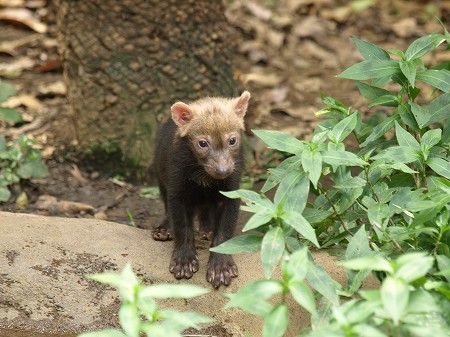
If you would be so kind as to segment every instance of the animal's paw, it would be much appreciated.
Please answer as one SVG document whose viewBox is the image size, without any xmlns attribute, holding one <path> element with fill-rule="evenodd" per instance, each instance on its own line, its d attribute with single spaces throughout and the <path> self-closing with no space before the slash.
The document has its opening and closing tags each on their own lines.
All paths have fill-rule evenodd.
<svg viewBox="0 0 450 337">
<path fill-rule="evenodd" d="M 176 277 L 174 278 L 180 279 L 184 278 L 188 279 L 192 277 L 194 273 L 198 271 L 199 267 L 198 259 L 196 255 L 195 251 L 192 247 L 191 249 L 178 249 L 174 251 L 170 265 L 169 269 L 171 273 Z"/>
<path fill-rule="evenodd" d="M 232 257 L 229 255 L 220 254 L 216 253 L 212 253 L 209 260 L 208 264 L 207 275 L 207 281 L 212 284 L 214 288 L 218 288 L 222 285 L 229 286 L 231 283 L 232 278 L 238 277 L 238 269 Z"/>
<path fill-rule="evenodd" d="M 198 234 L 199 239 L 202 240 L 212 241 L 213 237 L 213 233 L 212 231 L 208 231 L 200 230 Z"/>
<path fill-rule="evenodd" d="M 166 225 L 163 222 L 163 225 L 157 227 L 153 230 L 152 235 L 154 240 L 159 241 L 166 241 L 173 240 L 174 238 L 174 233 L 173 231 L 168 229 Z"/>
</svg>

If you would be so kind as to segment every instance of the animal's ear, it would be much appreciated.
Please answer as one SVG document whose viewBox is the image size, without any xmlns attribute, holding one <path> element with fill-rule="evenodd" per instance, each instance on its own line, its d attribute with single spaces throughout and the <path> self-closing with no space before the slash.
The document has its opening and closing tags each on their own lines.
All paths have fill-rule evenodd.
<svg viewBox="0 0 450 337">
<path fill-rule="evenodd" d="M 176 102 L 176 103 L 172 105 L 171 110 L 172 114 L 172 118 L 175 123 L 178 127 L 182 127 L 189 123 L 192 119 L 194 115 L 192 108 L 188 105 L 182 102 Z"/>
<path fill-rule="evenodd" d="M 249 100 L 251 96 L 249 92 L 248 91 L 244 91 L 240 97 L 236 99 L 236 101 L 235 110 L 237 115 L 242 118 L 245 116 L 248 106 Z"/>
</svg>

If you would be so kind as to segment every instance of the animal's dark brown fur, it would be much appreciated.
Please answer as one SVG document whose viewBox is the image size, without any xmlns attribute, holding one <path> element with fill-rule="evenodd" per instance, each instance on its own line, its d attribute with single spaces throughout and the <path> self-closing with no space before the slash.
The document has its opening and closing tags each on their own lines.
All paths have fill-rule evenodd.
<svg viewBox="0 0 450 337">
<path fill-rule="evenodd" d="M 155 164 L 160 189 L 166 212 L 165 218 L 160 226 L 154 230 L 153 236 L 155 240 L 170 240 L 174 235 L 175 245 L 170 266 L 170 270 L 176 278 L 190 278 L 198 269 L 198 261 L 195 250 L 193 222 L 194 216 L 198 215 L 201 230 L 206 233 L 212 232 L 212 246 L 216 246 L 231 238 L 237 221 L 239 209 L 239 200 L 227 198 L 218 192 L 238 189 L 243 165 L 243 151 L 241 139 L 241 132 L 244 127 L 243 118 L 246 112 L 250 94 L 245 92 L 238 98 L 233 99 L 217 98 L 206 98 L 187 104 L 178 101 L 172 107 L 172 118 L 162 125 L 156 145 Z M 208 264 L 207 279 L 214 287 L 230 284 L 232 278 L 238 275 L 237 267 L 230 255 L 211 253 Z"/>
</svg>

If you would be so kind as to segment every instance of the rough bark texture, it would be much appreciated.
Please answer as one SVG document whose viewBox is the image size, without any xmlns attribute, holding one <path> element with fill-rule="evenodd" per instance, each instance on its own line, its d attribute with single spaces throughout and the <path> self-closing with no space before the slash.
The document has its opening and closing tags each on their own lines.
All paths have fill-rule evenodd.
<svg viewBox="0 0 450 337">
<path fill-rule="evenodd" d="M 236 95 L 236 87 L 230 65 L 233 47 L 230 29 L 225 17 L 221 1 L 199 0 L 178 1 L 142 0 L 127 1 L 121 0 L 75 0 L 65 1 L 57 0 L 57 23 L 61 55 L 63 59 L 65 79 L 68 89 L 68 99 L 73 111 L 74 128 L 80 149 L 84 152 L 95 150 L 112 151 L 119 150 L 125 160 L 142 169 L 150 166 L 157 127 L 169 114 L 171 104 L 178 100 L 193 100 L 206 95 L 231 96 Z"/>
</svg>

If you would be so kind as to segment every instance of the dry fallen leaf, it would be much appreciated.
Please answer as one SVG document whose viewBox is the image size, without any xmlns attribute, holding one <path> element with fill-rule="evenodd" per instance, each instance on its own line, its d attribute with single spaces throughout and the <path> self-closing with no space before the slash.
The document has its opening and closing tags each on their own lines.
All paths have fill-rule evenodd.
<svg viewBox="0 0 450 337">
<path fill-rule="evenodd" d="M 35 16 L 32 11 L 25 8 L 5 8 L 0 10 L 0 20 L 10 21 L 9 22 L 22 24 L 34 30 L 39 33 L 43 33 L 47 32 L 47 25 L 39 21 Z"/>
<path fill-rule="evenodd" d="M 50 195 L 41 195 L 36 202 L 35 207 L 39 210 L 45 210 L 50 212 L 50 214 L 57 214 L 66 213 L 75 214 L 85 212 L 91 212 L 95 209 L 93 206 L 83 203 L 76 202 L 64 200 L 58 200 L 57 198 Z"/>
<path fill-rule="evenodd" d="M 245 5 L 254 16 L 261 20 L 266 21 L 270 20 L 272 16 L 272 11 L 269 9 L 255 2 L 251 1 L 247 1 L 246 0 Z"/>
<path fill-rule="evenodd" d="M 417 22 L 416 18 L 412 17 L 408 17 L 401 20 L 397 22 L 392 25 L 392 29 L 396 35 L 403 38 L 406 37 L 410 37 L 416 35 L 417 31 Z"/>
<path fill-rule="evenodd" d="M 18 55 L 18 51 L 16 49 L 39 39 L 44 35 L 33 33 L 22 38 L 13 40 L 4 41 L 0 42 L 0 52 L 6 53 L 12 56 L 14 56 Z"/>
<path fill-rule="evenodd" d="M 259 86 L 266 87 L 273 87 L 277 86 L 281 82 L 281 78 L 275 74 L 273 72 L 272 74 L 258 73 L 254 72 L 254 73 L 243 74 L 241 77 L 243 81 L 244 84 L 247 84 L 252 83 Z"/>
<path fill-rule="evenodd" d="M 25 5 L 25 1 L 23 0 L 0 0 L 0 6 L 5 7 L 24 7 Z"/>
<path fill-rule="evenodd" d="M 39 110 L 43 108 L 43 105 L 35 96 L 27 94 L 22 94 L 24 95 L 14 96 L 9 98 L 6 102 L 2 104 L 3 107 L 12 108 L 16 108 L 22 105 L 26 107 L 31 110 Z"/>
<path fill-rule="evenodd" d="M 6 63 L 0 63 L 0 77 L 12 78 L 19 77 L 22 73 L 22 71 L 26 69 L 30 69 L 34 67 L 35 61 L 28 57 L 19 57 L 10 62 Z"/>
<path fill-rule="evenodd" d="M 66 86 L 62 80 L 59 80 L 59 81 L 48 83 L 43 84 L 38 87 L 38 90 L 40 94 L 45 95 L 51 94 L 58 95 L 65 95 L 66 93 Z"/>
</svg>

